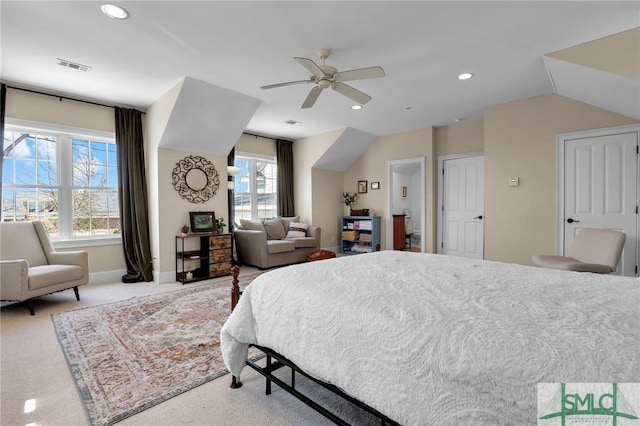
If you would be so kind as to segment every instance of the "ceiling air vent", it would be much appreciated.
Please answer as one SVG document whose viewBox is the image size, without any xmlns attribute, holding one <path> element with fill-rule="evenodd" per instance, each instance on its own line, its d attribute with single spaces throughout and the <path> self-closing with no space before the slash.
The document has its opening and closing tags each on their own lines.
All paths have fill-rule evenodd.
<svg viewBox="0 0 640 426">
<path fill-rule="evenodd" d="M 76 63 L 66 60 L 58 58 L 57 57 L 57 61 L 58 65 L 69 68 L 81 71 L 86 72 L 90 71 L 92 67 L 89 66 Z"/>
</svg>

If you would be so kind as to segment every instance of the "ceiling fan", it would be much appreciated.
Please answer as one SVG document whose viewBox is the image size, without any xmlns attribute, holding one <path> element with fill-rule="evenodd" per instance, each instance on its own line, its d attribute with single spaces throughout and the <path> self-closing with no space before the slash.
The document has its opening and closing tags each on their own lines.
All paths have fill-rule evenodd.
<svg viewBox="0 0 640 426">
<path fill-rule="evenodd" d="M 301 80 L 262 86 L 261 89 L 269 89 L 298 84 L 311 83 L 315 84 L 303 103 L 301 109 L 309 108 L 313 106 L 323 90 L 329 87 L 341 94 L 350 98 L 359 104 L 364 105 L 372 99 L 370 96 L 344 83 L 346 81 L 383 77 L 386 75 L 383 69 L 378 66 L 351 70 L 340 72 L 334 67 L 325 64 L 326 59 L 330 53 L 330 49 L 319 49 L 316 54 L 322 61 L 322 65 L 317 65 L 312 59 L 297 57 L 293 58 L 311 73 L 309 80 Z"/>
</svg>

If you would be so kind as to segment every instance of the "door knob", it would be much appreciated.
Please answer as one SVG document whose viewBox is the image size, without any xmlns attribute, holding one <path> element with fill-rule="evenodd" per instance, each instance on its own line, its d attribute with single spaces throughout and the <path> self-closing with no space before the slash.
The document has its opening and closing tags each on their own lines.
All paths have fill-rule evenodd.
<svg viewBox="0 0 640 426">
<path fill-rule="evenodd" d="M 567 220 L 568 224 L 569 222 L 570 224 L 575 222 L 576 223 L 580 222 L 579 220 L 575 220 L 571 218 L 568 218 Z"/>
<path fill-rule="evenodd" d="M 481 215 L 474 217 L 474 219 L 478 219 L 482 220 L 483 218 L 483 216 Z"/>
</svg>

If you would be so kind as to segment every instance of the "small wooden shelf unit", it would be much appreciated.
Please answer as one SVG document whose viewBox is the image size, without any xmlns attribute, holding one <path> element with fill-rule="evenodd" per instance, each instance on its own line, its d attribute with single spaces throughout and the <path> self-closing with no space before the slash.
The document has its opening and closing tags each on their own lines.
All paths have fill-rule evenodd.
<svg viewBox="0 0 640 426">
<path fill-rule="evenodd" d="M 185 236 L 179 235 L 175 237 L 176 245 L 175 268 L 176 266 L 176 281 L 181 282 L 182 284 L 199 281 L 230 274 L 232 263 L 231 234 L 223 234 L 204 233 L 200 234 L 189 234 Z M 187 278 L 190 271 L 191 277 Z"/>
</svg>

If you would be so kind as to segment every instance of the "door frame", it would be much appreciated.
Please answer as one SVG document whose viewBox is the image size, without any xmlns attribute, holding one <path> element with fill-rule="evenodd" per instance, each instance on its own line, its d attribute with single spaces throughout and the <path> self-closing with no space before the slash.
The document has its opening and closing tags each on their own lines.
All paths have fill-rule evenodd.
<svg viewBox="0 0 640 426">
<path fill-rule="evenodd" d="M 412 192 L 420 195 L 421 217 L 420 223 L 421 229 L 421 240 L 420 244 L 422 253 L 426 252 L 426 187 L 426 162 L 425 157 L 415 157 L 398 160 L 392 160 L 386 161 L 387 186 L 386 197 L 386 213 L 387 217 L 385 231 L 385 249 L 389 250 L 393 250 L 393 223 L 392 219 L 393 215 L 392 209 L 394 192 L 393 175 L 394 166 L 399 165 L 403 165 L 411 163 L 418 163 L 420 167 L 420 176 L 421 188 Z"/>
<path fill-rule="evenodd" d="M 472 157 L 484 157 L 484 152 L 482 151 L 475 152 L 454 154 L 439 156 L 438 159 L 438 174 L 437 219 L 437 234 L 436 251 L 439 255 L 443 253 L 444 229 L 443 219 L 444 197 L 443 199 L 444 189 L 444 162 L 450 160 L 454 160 Z"/>
<path fill-rule="evenodd" d="M 637 133 L 640 141 L 640 125 L 635 124 L 566 133 L 561 133 L 556 136 L 556 180 L 557 184 L 556 191 L 557 196 L 556 203 L 556 254 L 561 255 L 565 254 L 564 239 L 565 226 L 564 221 L 565 214 L 564 207 L 564 201 L 565 197 L 564 190 L 565 184 L 564 173 L 565 157 L 564 153 L 565 149 L 565 142 L 577 139 L 584 139 L 594 137 L 601 137 L 626 133 Z M 636 266 L 640 258 L 640 215 L 636 214 L 636 240 L 637 244 L 636 251 Z M 637 155 L 636 176 L 636 182 L 640 182 L 640 155 Z M 636 205 L 640 204 L 640 183 L 638 183 L 636 189 Z"/>
</svg>

